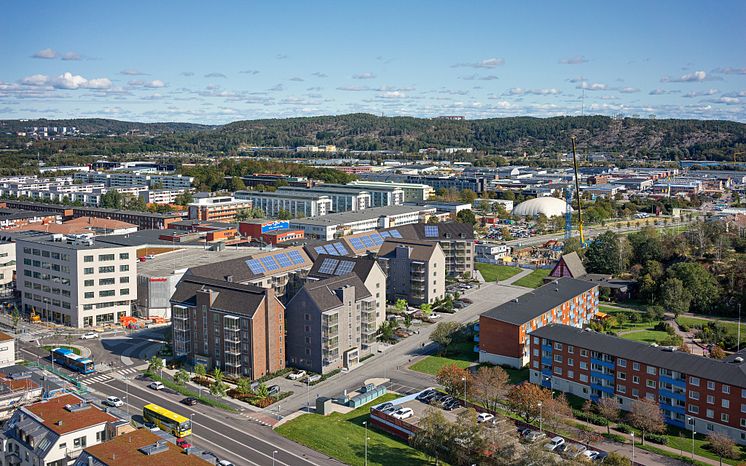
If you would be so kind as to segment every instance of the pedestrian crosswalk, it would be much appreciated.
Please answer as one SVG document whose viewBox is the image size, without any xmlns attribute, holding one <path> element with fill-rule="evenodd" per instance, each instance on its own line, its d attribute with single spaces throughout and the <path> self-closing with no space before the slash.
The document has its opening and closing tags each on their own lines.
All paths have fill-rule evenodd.
<svg viewBox="0 0 746 466">
<path fill-rule="evenodd" d="M 102 373 L 95 373 L 80 380 L 81 383 L 88 386 L 98 383 L 105 383 L 110 381 L 115 378 L 117 374 L 120 376 L 129 377 L 141 371 L 134 367 L 128 367 L 115 371 L 114 373 L 110 372 Z"/>
</svg>

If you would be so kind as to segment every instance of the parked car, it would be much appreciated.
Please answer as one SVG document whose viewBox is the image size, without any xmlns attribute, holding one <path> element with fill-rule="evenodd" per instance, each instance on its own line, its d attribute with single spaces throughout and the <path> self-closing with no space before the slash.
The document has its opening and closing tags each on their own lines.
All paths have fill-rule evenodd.
<svg viewBox="0 0 746 466">
<path fill-rule="evenodd" d="M 452 396 L 446 396 L 439 400 L 439 401 L 442 407 L 449 403 L 454 399 Z"/>
<path fill-rule="evenodd" d="M 108 396 L 103 402 L 103 404 L 114 407 L 120 407 L 124 405 L 124 402 L 119 398 L 115 396 Z"/>
<path fill-rule="evenodd" d="M 435 389 L 429 388 L 419 393 L 416 397 L 417 400 L 422 401 L 428 397 L 435 393 Z"/>
<path fill-rule="evenodd" d="M 592 450 L 587 450 L 582 453 L 582 457 L 592 461 L 596 458 L 599 453 L 598 451 Z"/>
<path fill-rule="evenodd" d="M 227 460 L 220 460 L 215 464 L 218 466 L 233 466 L 235 465 L 231 462 Z"/>
<path fill-rule="evenodd" d="M 398 410 L 397 406 L 393 406 L 393 405 L 386 408 L 382 409 L 382 413 L 390 415 L 392 415 Z"/>
<path fill-rule="evenodd" d="M 396 418 L 401 420 L 409 418 L 413 416 L 413 410 L 410 408 L 408 408 L 404 407 L 406 408 L 401 408 L 396 411 L 392 414 L 392 417 Z"/>
<path fill-rule="evenodd" d="M 438 392 L 433 392 L 429 394 L 420 401 L 422 401 L 429 404 L 430 403 L 437 398 L 438 398 Z"/>
<path fill-rule="evenodd" d="M 550 451 L 554 451 L 558 448 L 565 444 L 565 439 L 559 436 L 557 436 L 553 438 L 543 447 L 547 450 Z"/>
<path fill-rule="evenodd" d="M 579 444 L 571 444 L 566 447 L 562 453 L 563 456 L 569 459 L 576 459 L 588 449 L 584 446 Z"/>
<path fill-rule="evenodd" d="M 386 410 L 386 409 L 394 406 L 393 403 L 389 402 L 387 402 L 380 405 L 376 408 L 377 410 L 382 411 Z"/>
<path fill-rule="evenodd" d="M 519 426 L 517 429 L 517 433 L 519 437 L 523 437 L 531 431 L 531 429 L 527 427 Z"/>
<path fill-rule="evenodd" d="M 461 402 L 457 399 L 453 399 L 443 406 L 443 409 L 450 411 L 454 409 L 456 409 L 462 406 Z"/>
<path fill-rule="evenodd" d="M 477 422 L 480 423 L 488 422 L 494 420 L 495 416 L 493 414 L 487 413 L 480 413 L 477 418 Z"/>
<path fill-rule="evenodd" d="M 147 386 L 150 388 L 156 390 L 163 390 L 165 387 L 163 383 L 158 381 L 153 381 Z"/>
<path fill-rule="evenodd" d="M 268 394 L 271 396 L 275 395 L 280 393 L 281 389 L 280 389 L 279 385 L 272 385 L 268 387 Z"/>
<path fill-rule="evenodd" d="M 177 438 L 176 441 L 176 445 L 182 448 L 183 449 L 187 449 L 192 447 L 193 445 L 183 438 Z"/>
<path fill-rule="evenodd" d="M 471 299 L 467 298 L 460 298 L 460 301 L 466 304 L 471 304 L 474 302 Z"/>
<path fill-rule="evenodd" d="M 307 383 L 309 383 L 309 384 L 318 382 L 322 379 L 322 375 L 318 374 L 312 374 L 314 375 L 310 375 L 307 379 Z"/>
<path fill-rule="evenodd" d="M 187 397 L 183 399 L 182 398 L 181 403 L 186 405 L 189 406 L 193 406 L 197 404 L 198 404 L 198 400 L 195 398 L 191 397 Z"/>
<path fill-rule="evenodd" d="M 608 456 L 608 453 L 606 452 L 599 452 L 593 459 L 593 461 L 601 463 L 605 461 Z"/>
<path fill-rule="evenodd" d="M 306 371 L 304 370 L 300 370 L 293 372 L 288 375 L 287 378 L 291 380 L 299 380 L 305 377 L 306 375 Z"/>
<path fill-rule="evenodd" d="M 530 443 L 534 443 L 545 438 L 546 438 L 546 434 L 542 432 L 538 431 L 530 430 L 524 437 L 526 441 Z"/>
<path fill-rule="evenodd" d="M 89 332 L 82 334 L 80 337 L 81 340 L 93 339 L 97 339 L 98 338 L 98 334 L 94 332 Z"/>
<path fill-rule="evenodd" d="M 146 422 L 143 424 L 145 428 L 146 428 L 153 432 L 160 431 L 160 428 L 155 424 L 151 422 Z"/>
</svg>

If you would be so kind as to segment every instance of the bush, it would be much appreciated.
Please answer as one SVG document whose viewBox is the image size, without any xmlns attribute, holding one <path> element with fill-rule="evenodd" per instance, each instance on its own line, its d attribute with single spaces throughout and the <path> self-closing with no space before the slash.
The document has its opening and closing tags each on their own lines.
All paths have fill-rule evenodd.
<svg viewBox="0 0 746 466">
<path fill-rule="evenodd" d="M 669 324 L 663 321 L 659 321 L 654 327 L 654 330 L 659 331 L 665 332 L 669 333 L 669 329 L 673 330 Z"/>
<path fill-rule="evenodd" d="M 633 432 L 633 431 L 632 427 L 626 424 L 622 423 L 619 423 L 614 429 L 618 431 L 625 434 L 629 434 Z"/>
<path fill-rule="evenodd" d="M 681 331 L 685 332 L 689 332 L 691 330 L 689 326 L 685 324 L 678 324 Z"/>
<path fill-rule="evenodd" d="M 256 382 L 263 383 L 275 378 L 283 376 L 292 372 L 294 369 L 290 367 L 286 367 L 273 373 L 270 373 L 263 376 L 256 380 Z"/>
<path fill-rule="evenodd" d="M 607 439 L 614 442 L 620 443 L 624 443 L 626 442 L 626 438 L 624 436 L 616 434 L 603 433 L 602 436 Z"/>
<path fill-rule="evenodd" d="M 598 426 L 609 426 L 609 421 L 604 417 L 594 413 L 585 412 L 577 409 L 573 409 L 573 415 L 577 418 Z"/>
<path fill-rule="evenodd" d="M 654 443 L 665 445 L 667 444 L 668 438 L 666 435 L 652 434 L 646 434 L 645 437 L 648 440 Z"/>
</svg>

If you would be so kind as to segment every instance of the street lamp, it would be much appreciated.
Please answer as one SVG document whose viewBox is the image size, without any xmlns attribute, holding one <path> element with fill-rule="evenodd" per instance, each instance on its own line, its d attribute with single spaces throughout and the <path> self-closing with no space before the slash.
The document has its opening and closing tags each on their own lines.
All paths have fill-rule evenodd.
<svg viewBox="0 0 746 466">
<path fill-rule="evenodd" d="M 278 452 L 278 450 L 274 450 L 272 453 L 272 465 L 275 466 L 275 456 Z"/>
<path fill-rule="evenodd" d="M 306 378 L 307 384 L 307 407 L 306 405 L 307 412 L 310 412 L 310 377 L 308 377 Z"/>
<path fill-rule="evenodd" d="M 365 458 L 364 465 L 367 466 L 368 463 L 367 458 L 367 447 L 368 441 L 367 443 L 368 438 L 367 431 L 367 421 L 363 421 L 363 423 L 365 430 Z"/>
<path fill-rule="evenodd" d="M 692 432 L 692 445 L 691 454 L 692 462 L 694 465 L 694 458 L 695 438 L 695 428 L 694 419 L 691 417 L 687 417 L 687 419 L 691 426 Z"/>
<path fill-rule="evenodd" d="M 634 432 L 631 433 L 632 443 L 632 465 L 634 465 L 635 461 L 635 436 Z"/>
<path fill-rule="evenodd" d="M 542 404 L 540 401 L 537 405 L 540 411 L 539 415 L 540 427 L 540 432 L 543 432 L 543 427 L 542 408 Z"/>
<path fill-rule="evenodd" d="M 466 377 L 462 377 L 461 380 L 464 384 L 464 401 L 466 404 L 467 400 L 467 381 Z"/>
<path fill-rule="evenodd" d="M 193 417 L 194 413 L 190 413 L 190 427 L 192 431 L 192 436 L 194 436 L 194 428 Z"/>
</svg>

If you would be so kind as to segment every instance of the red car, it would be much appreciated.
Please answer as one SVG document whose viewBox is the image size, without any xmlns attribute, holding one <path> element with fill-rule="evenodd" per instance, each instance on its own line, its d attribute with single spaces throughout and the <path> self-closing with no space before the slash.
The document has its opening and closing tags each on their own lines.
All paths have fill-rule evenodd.
<svg viewBox="0 0 746 466">
<path fill-rule="evenodd" d="M 192 447 L 192 444 L 187 441 L 186 439 L 182 438 L 177 438 L 176 441 L 176 445 L 182 448 L 183 449 L 187 449 Z"/>
</svg>

